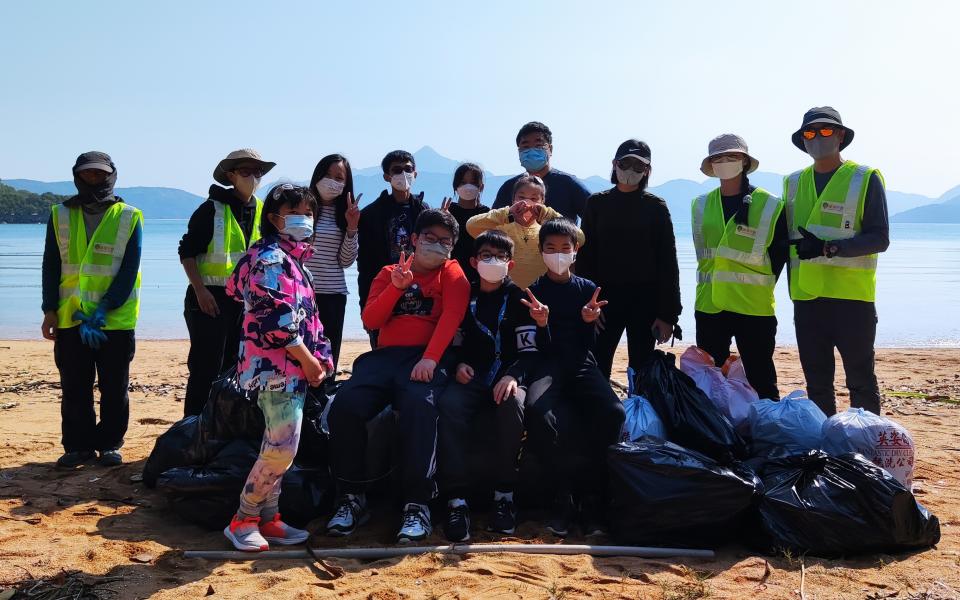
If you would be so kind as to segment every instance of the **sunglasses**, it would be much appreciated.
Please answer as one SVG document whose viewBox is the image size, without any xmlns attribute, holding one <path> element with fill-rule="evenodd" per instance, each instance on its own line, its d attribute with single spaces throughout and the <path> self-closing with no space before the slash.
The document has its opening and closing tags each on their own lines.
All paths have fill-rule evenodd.
<svg viewBox="0 0 960 600">
<path fill-rule="evenodd" d="M 389 173 L 392 175 L 397 175 L 403 173 L 412 173 L 415 171 L 415 167 L 411 165 L 406 165 L 404 166 L 394 166 L 390 168 Z"/>
<path fill-rule="evenodd" d="M 645 172 L 647 165 L 642 161 L 633 157 L 627 157 L 617 160 L 617 166 L 624 170 L 632 170 L 639 173 Z"/>
<path fill-rule="evenodd" d="M 264 174 L 262 170 L 254 168 L 242 168 L 233 169 L 232 171 L 243 177 L 248 177 L 252 175 L 257 178 L 261 178 Z"/>
<path fill-rule="evenodd" d="M 831 126 L 824 126 L 819 128 L 810 128 L 802 130 L 802 136 L 807 140 L 813 140 L 818 134 L 822 137 L 827 138 L 831 137 L 842 129 Z"/>
</svg>

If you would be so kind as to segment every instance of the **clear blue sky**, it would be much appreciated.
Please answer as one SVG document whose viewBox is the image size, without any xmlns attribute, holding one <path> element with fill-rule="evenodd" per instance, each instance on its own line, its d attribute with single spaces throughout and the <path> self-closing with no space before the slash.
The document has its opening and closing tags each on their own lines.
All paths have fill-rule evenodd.
<svg viewBox="0 0 960 600">
<path fill-rule="evenodd" d="M 555 166 L 582 176 L 607 174 L 615 147 L 628 136 L 646 139 L 654 151 L 654 183 L 681 177 L 702 180 L 698 167 L 710 137 L 729 130 L 744 135 L 764 170 L 786 173 L 808 162 L 788 141 L 807 107 L 824 104 L 836 106 L 857 135 L 845 157 L 882 168 L 890 188 L 936 196 L 960 182 L 960 126 L 956 61 L 960 55 L 960 2 L 816 1 L 636 2 L 632 1 L 322 2 L 171 1 L 165 2 L 5 2 L 0 37 L 0 177 L 63 180 L 78 153 L 92 148 L 110 152 L 119 165 L 120 185 L 166 185 L 204 194 L 214 164 L 232 148 L 251 146 L 278 163 L 275 176 L 306 179 L 320 156 L 338 150 L 359 167 L 376 164 L 387 150 L 429 145 L 450 158 L 476 160 L 497 174 L 519 171 L 513 139 L 519 126 L 529 120 L 544 120 L 555 132 Z"/>
</svg>

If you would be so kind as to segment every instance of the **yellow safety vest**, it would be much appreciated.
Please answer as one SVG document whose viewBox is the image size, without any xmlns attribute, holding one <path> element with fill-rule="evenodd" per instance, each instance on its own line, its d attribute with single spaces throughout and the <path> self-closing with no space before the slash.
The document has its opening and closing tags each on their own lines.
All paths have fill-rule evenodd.
<svg viewBox="0 0 960 600">
<path fill-rule="evenodd" d="M 774 290 L 776 282 L 768 252 L 774 236 L 776 223 L 783 208 L 783 201 L 759 187 L 752 193 L 747 225 L 737 224 L 733 218 L 725 221 L 720 188 L 693 200 L 692 221 L 694 243 L 698 262 L 695 310 L 713 314 L 724 311 L 757 316 L 771 316 L 775 314 Z"/>
<path fill-rule="evenodd" d="M 256 205 L 254 221 L 250 241 L 246 240 L 243 231 L 228 205 L 217 201 L 213 201 L 215 208 L 212 237 L 206 252 L 196 257 L 199 272 L 205 285 L 225 286 L 228 278 L 232 273 L 236 264 L 252 243 L 260 239 L 260 225 L 263 203 L 259 198 L 254 198 Z"/>
<path fill-rule="evenodd" d="M 861 231 L 863 211 L 868 185 L 873 173 L 881 174 L 875 169 L 846 160 L 832 176 L 821 194 L 817 195 L 812 166 L 789 175 L 784 181 L 787 222 L 791 240 L 802 239 L 799 228 L 803 227 L 818 237 L 827 241 L 851 238 Z M 822 257 L 806 260 L 799 260 L 795 246 L 790 247 L 789 287 L 792 300 L 808 300 L 822 297 L 875 302 L 877 254 L 858 257 Z"/>
<path fill-rule="evenodd" d="M 98 226 L 88 240 L 81 207 L 68 208 L 60 204 L 52 205 L 52 217 L 61 260 L 61 274 L 59 286 L 58 317 L 58 328 L 66 329 L 77 326 L 80 322 L 73 319 L 74 313 L 79 309 L 88 315 L 92 314 L 109 288 L 121 265 L 127 244 L 138 223 L 142 224 L 142 211 L 122 202 L 117 202 L 106 210 Z M 104 330 L 131 330 L 135 328 L 138 318 L 141 277 L 139 266 L 134 286 L 129 297 L 121 306 L 106 313 Z"/>
</svg>

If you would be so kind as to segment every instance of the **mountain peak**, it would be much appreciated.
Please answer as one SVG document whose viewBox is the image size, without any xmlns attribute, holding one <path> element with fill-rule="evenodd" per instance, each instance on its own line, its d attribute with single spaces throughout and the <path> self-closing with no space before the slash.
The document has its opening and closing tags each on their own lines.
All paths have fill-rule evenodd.
<svg viewBox="0 0 960 600">
<path fill-rule="evenodd" d="M 453 172 L 460 162 L 443 156 L 430 146 L 426 145 L 414 152 L 418 172 L 429 172 L 449 174 Z"/>
</svg>

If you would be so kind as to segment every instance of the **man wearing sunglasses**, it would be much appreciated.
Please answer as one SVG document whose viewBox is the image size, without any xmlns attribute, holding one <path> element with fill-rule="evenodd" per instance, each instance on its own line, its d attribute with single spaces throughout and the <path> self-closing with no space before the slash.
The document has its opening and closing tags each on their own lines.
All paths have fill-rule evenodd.
<svg viewBox="0 0 960 600">
<path fill-rule="evenodd" d="M 878 170 L 841 158 L 840 154 L 853 140 L 855 131 L 843 125 L 839 113 L 831 107 L 816 107 L 806 112 L 801 126 L 792 136 L 793 144 L 813 158 L 813 165 L 789 175 L 784 182 L 785 207 L 791 243 L 789 265 L 789 288 L 794 303 L 797 344 L 809 396 L 828 416 L 836 413 L 834 382 L 835 365 L 834 348 L 838 350 L 842 359 L 852 407 L 861 407 L 879 415 L 880 397 L 874 369 L 874 345 L 877 321 L 875 305 L 877 255 L 889 247 L 889 226 L 883 178 Z"/>
<path fill-rule="evenodd" d="M 414 226 L 421 212 L 429 207 L 423 200 L 423 192 L 415 195 L 411 191 L 417 175 L 415 160 L 412 154 L 403 150 L 395 150 L 388 153 L 381 162 L 384 181 L 389 183 L 390 188 L 383 191 L 377 199 L 362 210 L 358 232 L 360 242 L 357 261 L 358 275 L 358 293 L 361 310 L 364 308 L 372 282 L 384 266 L 396 264 L 402 251 L 409 255 L 412 251 L 412 235 Z M 376 331 L 369 331 L 371 347 L 376 349 Z"/>
<path fill-rule="evenodd" d="M 200 414 L 208 397 L 211 384 L 224 369 L 236 364 L 240 338 L 240 320 L 243 306 L 227 297 L 225 290 L 226 280 L 231 274 L 236 263 L 254 241 L 260 238 L 260 220 L 263 203 L 254 194 L 263 176 L 274 167 L 276 163 L 264 161 L 256 150 L 242 149 L 231 152 L 215 168 L 213 176 L 218 185 L 210 185 L 209 199 L 198 207 L 191 217 L 179 247 L 180 260 L 190 284 L 186 292 L 184 315 L 191 343 L 188 359 L 189 375 L 184 406 L 184 416 Z"/>
</svg>

